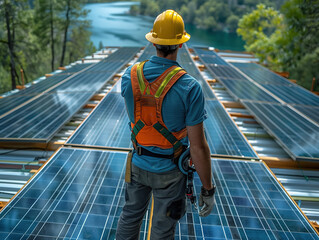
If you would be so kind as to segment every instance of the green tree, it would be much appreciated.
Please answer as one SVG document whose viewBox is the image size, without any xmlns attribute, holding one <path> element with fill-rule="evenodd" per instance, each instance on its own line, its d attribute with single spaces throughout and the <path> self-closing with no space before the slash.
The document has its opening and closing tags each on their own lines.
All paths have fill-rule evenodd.
<svg viewBox="0 0 319 240">
<path fill-rule="evenodd" d="M 88 12 L 88 11 L 82 9 L 82 6 L 81 1 L 71 0 L 61 0 L 61 4 L 59 5 L 61 14 L 65 15 L 64 16 L 64 17 L 60 19 L 60 25 L 62 28 L 63 34 L 62 47 L 60 64 L 61 68 L 64 64 L 65 56 L 67 52 L 67 46 L 70 44 L 67 44 L 69 40 L 69 35 L 72 27 L 78 27 L 84 24 L 84 25 L 87 24 L 87 20 L 82 20 L 87 16 Z"/>
<path fill-rule="evenodd" d="M 282 14 L 271 7 L 267 7 L 263 4 L 258 4 L 257 9 L 248 14 L 243 16 L 243 17 L 239 22 L 237 32 L 243 39 L 246 43 L 245 48 L 247 51 L 254 52 L 259 59 L 263 62 L 269 64 L 272 68 L 276 70 L 280 70 L 281 64 L 281 58 L 277 55 L 278 49 L 278 45 L 277 43 L 281 41 L 282 37 L 282 33 L 284 29 L 283 18 Z"/>
<path fill-rule="evenodd" d="M 36 0 L 35 3 L 35 27 L 34 32 L 38 37 L 39 43 L 43 49 L 49 45 L 51 50 L 51 71 L 54 71 L 55 67 L 55 46 L 57 31 L 57 13 L 56 4 L 57 4 L 55 0 Z"/>
<path fill-rule="evenodd" d="M 289 71 L 292 78 L 297 79 L 301 85 L 309 89 L 313 78 L 319 79 L 319 65 L 318 61 L 319 57 L 319 0 L 288 0 L 283 6 L 281 10 L 285 17 L 285 21 L 287 28 L 283 35 L 283 39 L 281 43 L 281 50 L 280 55 L 283 56 L 283 60 L 285 64 L 285 70 Z"/>
<path fill-rule="evenodd" d="M 30 43 L 28 41 L 30 14 L 28 4 L 26 0 L 19 0 L 11 1 L 5 0 L 0 2 L 0 24 L 2 29 L 0 36 L 0 44 L 4 44 L 5 47 L 2 46 L 2 51 L 1 62 L 4 69 L 10 69 L 11 86 L 12 90 L 16 88 L 17 83 L 19 83 L 20 69 L 23 69 L 25 73 L 25 62 L 27 62 L 23 60 L 23 48 Z"/>
</svg>

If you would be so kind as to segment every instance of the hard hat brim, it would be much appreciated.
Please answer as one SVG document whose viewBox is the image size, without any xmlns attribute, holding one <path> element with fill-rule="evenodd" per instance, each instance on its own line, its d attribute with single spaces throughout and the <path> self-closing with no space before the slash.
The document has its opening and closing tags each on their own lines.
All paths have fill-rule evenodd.
<svg viewBox="0 0 319 240">
<path fill-rule="evenodd" d="M 145 37 L 149 42 L 160 45 L 176 45 L 181 44 L 186 42 L 190 39 L 190 35 L 187 33 L 183 34 L 183 36 L 179 39 L 171 39 L 155 38 L 152 36 L 152 32 L 150 32 L 146 34 Z"/>
</svg>

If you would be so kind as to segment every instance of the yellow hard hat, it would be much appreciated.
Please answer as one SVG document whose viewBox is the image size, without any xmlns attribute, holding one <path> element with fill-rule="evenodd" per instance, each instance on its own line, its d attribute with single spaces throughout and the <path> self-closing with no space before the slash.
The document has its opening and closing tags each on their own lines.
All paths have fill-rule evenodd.
<svg viewBox="0 0 319 240">
<path fill-rule="evenodd" d="M 162 13 L 158 15 L 154 22 L 152 30 L 148 33 L 145 36 L 147 40 L 155 44 L 162 45 L 177 45 L 186 42 L 190 39 L 190 35 L 185 31 L 184 26 L 184 22 L 182 18 L 178 13 L 173 10 L 167 10 Z"/>
</svg>

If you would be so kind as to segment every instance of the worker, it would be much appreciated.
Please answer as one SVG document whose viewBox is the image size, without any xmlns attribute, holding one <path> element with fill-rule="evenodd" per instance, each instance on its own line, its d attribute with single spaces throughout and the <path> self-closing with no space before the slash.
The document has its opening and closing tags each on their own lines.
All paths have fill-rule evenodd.
<svg viewBox="0 0 319 240">
<path fill-rule="evenodd" d="M 215 187 L 212 182 L 210 151 L 204 134 L 203 121 L 207 118 L 204 106 L 204 96 L 200 85 L 197 80 L 184 71 L 176 60 L 179 48 L 190 39 L 190 35 L 184 30 L 184 23 L 182 17 L 176 12 L 172 10 L 166 10 L 155 18 L 153 29 L 144 37 L 153 44 L 157 52 L 157 56 L 152 56 L 149 60 L 134 65 L 128 68 L 121 78 L 121 93 L 124 98 L 132 132 L 131 137 L 134 149 L 132 157 L 128 157 L 126 167 L 125 204 L 118 222 L 116 240 L 139 239 L 141 224 L 151 199 L 150 227 L 148 232 L 150 239 L 174 239 L 175 229 L 178 220 L 185 214 L 186 208 L 185 190 L 186 186 L 186 176 L 177 167 L 176 162 L 185 149 L 190 145 L 190 154 L 202 184 L 199 200 L 199 215 L 203 217 L 208 216 L 212 210 L 215 202 L 214 197 Z"/>
</svg>

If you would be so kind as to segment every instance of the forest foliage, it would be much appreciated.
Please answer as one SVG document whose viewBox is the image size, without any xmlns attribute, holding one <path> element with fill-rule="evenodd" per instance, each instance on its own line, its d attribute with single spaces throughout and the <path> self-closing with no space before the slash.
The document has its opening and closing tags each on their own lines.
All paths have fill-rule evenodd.
<svg viewBox="0 0 319 240">
<path fill-rule="evenodd" d="M 273 70 L 280 71 L 286 71 L 290 73 L 290 78 L 297 80 L 297 83 L 308 89 L 312 87 L 313 78 L 316 79 L 313 90 L 319 90 L 319 83 L 318 85 L 319 74 L 319 0 L 287 0 L 283 5 L 279 11 L 261 4 L 253 11 L 242 18 L 239 22 L 237 32 L 246 41 L 245 50 L 255 53 L 263 63 Z"/>
<path fill-rule="evenodd" d="M 29 82 L 47 73 L 55 70 L 60 66 L 64 66 L 96 51 L 90 39 L 90 33 L 88 30 L 90 23 L 85 19 L 87 12 L 82 9 L 82 2 L 74 0 L 8 0 L 4 0 L 0 2 L 0 93 L 8 91 L 21 84 L 21 69 L 23 70 L 25 83 Z"/>
<path fill-rule="evenodd" d="M 279 9 L 285 0 L 208 0 L 160 0 L 162 1 L 154 0 L 140 0 L 140 5 L 133 5 L 131 8 L 131 13 L 136 14 L 147 15 L 155 17 L 161 12 L 167 9 L 173 9 L 182 15 L 185 23 L 190 23 L 195 25 L 199 28 L 207 29 L 213 31 L 222 31 L 235 32 L 237 28 L 238 20 L 245 14 L 250 12 L 255 9 L 257 4 L 263 3 L 267 6 L 270 6 Z"/>
</svg>

